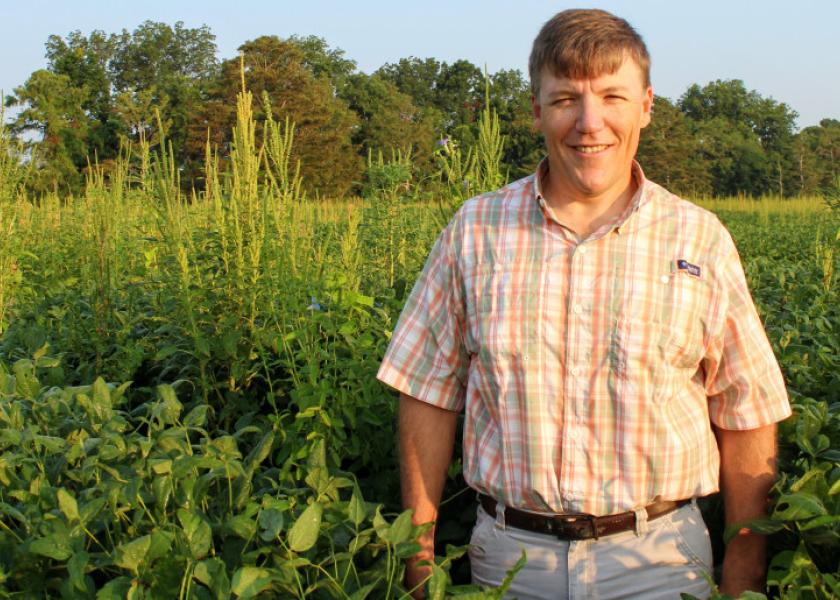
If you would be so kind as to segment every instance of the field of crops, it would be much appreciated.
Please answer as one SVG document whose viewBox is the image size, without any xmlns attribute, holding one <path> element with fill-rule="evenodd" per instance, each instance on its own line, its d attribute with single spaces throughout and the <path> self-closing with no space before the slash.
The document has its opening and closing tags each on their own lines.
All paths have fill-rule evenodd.
<svg viewBox="0 0 840 600">
<path fill-rule="evenodd" d="M 447 207 L 412 198 L 383 183 L 366 199 L 331 202 L 303 201 L 288 159 L 289 129 L 269 122 L 264 145 L 243 101 L 235 141 L 224 170 L 208 155 L 205 193 L 183 197 L 176 168 L 165 151 L 140 149 L 108 172 L 92 167 L 84 196 L 66 201 L 48 197 L 35 202 L 18 194 L 13 170 L 0 162 L 0 598 L 402 598 L 401 561 L 416 549 L 409 514 L 399 512 L 395 444 L 395 396 L 373 378 L 402 304 L 446 216 Z M 773 493 L 772 517 L 752 526 L 772 534 L 768 593 L 786 598 L 840 598 L 840 293 L 840 216 L 816 198 L 778 201 L 737 199 L 700 202 L 718 213 L 736 238 L 759 310 L 787 378 L 795 415 L 780 427 L 780 479 Z M 499 591 L 480 592 L 464 584 L 464 547 L 473 515 L 473 494 L 465 493 L 455 463 L 440 524 L 440 557 L 430 589 L 432 596 L 499 597 Z M 704 512 L 718 541 L 724 534 L 718 501 L 705 501 Z"/>
</svg>

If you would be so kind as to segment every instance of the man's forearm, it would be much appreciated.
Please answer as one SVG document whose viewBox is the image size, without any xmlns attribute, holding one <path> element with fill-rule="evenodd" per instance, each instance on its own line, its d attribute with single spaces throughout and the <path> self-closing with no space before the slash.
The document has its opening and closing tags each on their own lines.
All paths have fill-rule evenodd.
<svg viewBox="0 0 840 600">
<path fill-rule="evenodd" d="M 776 425 L 773 424 L 755 429 L 738 431 L 715 429 L 721 456 L 721 487 L 725 509 L 727 525 L 765 516 L 769 491 L 774 483 L 776 474 Z M 764 587 L 766 556 L 766 539 L 761 535 L 745 531 L 734 537 L 727 546 L 720 591 L 736 595 L 745 590 L 761 591 Z"/>
<path fill-rule="evenodd" d="M 435 521 L 453 449 L 458 413 L 441 409 L 403 394 L 400 398 L 399 421 L 400 461 L 403 506 L 414 510 L 413 523 L 420 524 Z M 433 558 L 433 531 L 429 531 L 425 537 L 424 555 L 431 549 L 432 555 L 422 558 Z"/>
</svg>

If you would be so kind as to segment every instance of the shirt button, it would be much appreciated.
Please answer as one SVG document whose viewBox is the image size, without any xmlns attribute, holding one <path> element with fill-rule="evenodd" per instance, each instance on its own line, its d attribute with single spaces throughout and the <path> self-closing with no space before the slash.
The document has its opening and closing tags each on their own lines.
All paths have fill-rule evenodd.
<svg viewBox="0 0 840 600">
<path fill-rule="evenodd" d="M 570 439 L 575 440 L 579 439 L 579 434 L 577 430 L 576 429 L 572 429 L 569 433 L 569 435 Z"/>
<path fill-rule="evenodd" d="M 662 275 L 660 279 L 660 281 L 664 284 L 668 283 L 669 279 L 670 278 L 666 275 Z"/>
<path fill-rule="evenodd" d="M 572 375 L 576 377 L 580 375 L 582 370 L 580 366 L 573 366 L 570 371 Z"/>
<path fill-rule="evenodd" d="M 578 246 L 577 251 L 580 254 L 585 254 L 586 252 L 586 248 L 583 246 Z"/>
<path fill-rule="evenodd" d="M 583 308 L 579 303 L 577 303 L 573 305 L 573 311 L 575 314 L 579 314 L 582 312 Z"/>
</svg>

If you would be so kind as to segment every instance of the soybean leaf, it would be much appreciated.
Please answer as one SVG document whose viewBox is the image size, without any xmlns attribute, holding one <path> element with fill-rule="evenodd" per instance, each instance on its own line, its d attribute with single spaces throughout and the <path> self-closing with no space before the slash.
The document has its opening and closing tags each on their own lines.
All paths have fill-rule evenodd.
<svg viewBox="0 0 840 600">
<path fill-rule="evenodd" d="M 816 516 L 824 515 L 828 512 L 825 507 L 818 497 L 808 492 L 798 492 L 793 494 L 788 494 L 781 496 L 776 504 L 773 514 L 774 518 L 782 520 L 798 520 L 805 519 Z"/>
<path fill-rule="evenodd" d="M 122 576 L 112 580 L 105 584 L 96 594 L 96 600 L 123 600 L 127 597 L 128 592 L 132 585 L 132 578 Z"/>
<path fill-rule="evenodd" d="M 350 600 L 364 600 L 374 589 L 378 583 L 379 579 L 371 583 L 366 585 L 356 590 L 354 593 L 349 596 Z"/>
<path fill-rule="evenodd" d="M 170 550 L 174 538 L 174 534 L 168 531 L 158 530 L 157 529 L 150 534 L 151 540 L 146 556 L 146 560 L 149 562 L 166 555 Z"/>
<path fill-rule="evenodd" d="M 77 503 L 74 497 L 68 492 L 64 488 L 60 488 L 57 492 L 57 497 L 60 510 L 66 516 L 69 521 L 75 521 L 80 520 L 80 516 Z"/>
<path fill-rule="evenodd" d="M 246 515 L 240 514 L 228 519 L 225 524 L 225 527 L 244 540 L 248 540 L 252 539 L 256 531 L 256 524 L 253 519 Z"/>
<path fill-rule="evenodd" d="M 89 562 L 89 554 L 84 551 L 79 551 L 74 554 L 67 563 L 67 567 L 71 583 L 74 588 L 80 591 L 86 591 L 86 587 L 84 578 L 85 574 L 85 569 Z"/>
<path fill-rule="evenodd" d="M 446 587 L 449 582 L 449 578 L 447 574 L 440 566 L 435 564 L 436 565 L 432 565 L 432 575 L 428 582 L 428 596 L 429 600 L 444 600 Z"/>
<path fill-rule="evenodd" d="M 210 589 L 213 595 L 216 600 L 228 600 L 231 592 L 231 587 L 224 562 L 219 558 L 214 557 L 198 562 L 193 572 L 193 577 L 198 581 Z"/>
<path fill-rule="evenodd" d="M 197 428 L 204 427 L 207 421 L 207 415 L 209 408 L 209 406 L 205 404 L 200 404 L 192 409 L 185 417 L 183 423 L 186 427 Z"/>
<path fill-rule="evenodd" d="M 251 598 L 264 591 L 269 588 L 272 583 L 273 579 L 271 571 L 268 569 L 250 566 L 246 566 L 239 569 L 234 573 L 231 584 L 231 590 L 237 597 L 244 598 Z"/>
<path fill-rule="evenodd" d="M 182 525 L 183 530 L 189 546 L 192 558 L 196 560 L 200 559 L 207 555 L 212 545 L 212 534 L 210 526 L 200 515 L 185 509 L 178 509 L 177 514 L 178 518 Z"/>
<path fill-rule="evenodd" d="M 366 509 L 360 492 L 357 487 L 354 491 L 348 504 L 348 516 L 352 523 L 357 527 L 363 522 L 366 516 Z"/>
<path fill-rule="evenodd" d="M 52 558 L 58 561 L 65 561 L 71 556 L 72 552 L 66 536 L 56 534 L 52 534 L 47 536 L 33 540 L 29 546 L 30 552 L 40 555 Z"/>
<path fill-rule="evenodd" d="M 183 406 L 177 398 L 174 388 L 170 385 L 166 384 L 162 384 L 157 386 L 158 395 L 162 403 L 162 407 L 160 411 L 159 416 L 164 423 L 169 424 L 174 424 L 180 416 Z"/>
<path fill-rule="evenodd" d="M 114 562 L 117 566 L 133 571 L 137 575 L 139 565 L 143 562 L 151 545 L 151 535 L 146 535 L 129 542 L 121 545 L 117 547 Z"/>
<path fill-rule="evenodd" d="M 410 537 L 412 530 L 412 525 L 411 521 L 412 515 L 412 510 L 406 510 L 398 516 L 387 530 L 383 531 L 382 538 L 386 541 L 394 545 L 398 544 L 405 541 Z"/>
<path fill-rule="evenodd" d="M 289 532 L 288 539 L 290 548 L 296 552 L 304 552 L 314 546 L 317 540 L 322 518 L 323 509 L 320 503 L 314 502 L 307 507 L 299 517 Z"/>
<path fill-rule="evenodd" d="M 825 526 L 829 526 L 840 523 L 840 515 L 825 515 L 816 517 L 799 526 L 800 531 L 806 531 Z"/>
<path fill-rule="evenodd" d="M 268 542 L 274 540 L 280 533 L 284 526 L 284 516 L 282 512 L 274 508 L 262 509 L 258 518 L 258 522 L 260 529 L 260 538 L 264 541 Z"/>
<path fill-rule="evenodd" d="M 745 527 L 756 533 L 767 535 L 780 531 L 784 528 L 784 523 L 780 521 L 768 518 L 759 518 L 746 521 L 738 522 L 727 525 L 724 531 L 724 542 L 727 543 L 738 534 L 739 531 Z"/>
</svg>

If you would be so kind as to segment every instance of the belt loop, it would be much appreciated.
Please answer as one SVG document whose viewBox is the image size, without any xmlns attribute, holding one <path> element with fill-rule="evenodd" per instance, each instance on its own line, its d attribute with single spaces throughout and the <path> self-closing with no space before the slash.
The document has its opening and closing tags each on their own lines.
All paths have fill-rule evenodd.
<svg viewBox="0 0 840 600">
<path fill-rule="evenodd" d="M 645 507 L 632 509 L 635 516 L 635 533 L 638 538 L 644 535 L 648 532 L 648 514 Z"/>
<path fill-rule="evenodd" d="M 496 502 L 496 509 L 495 526 L 496 528 L 504 531 L 506 529 L 505 516 L 505 505 L 501 502 Z"/>
</svg>

